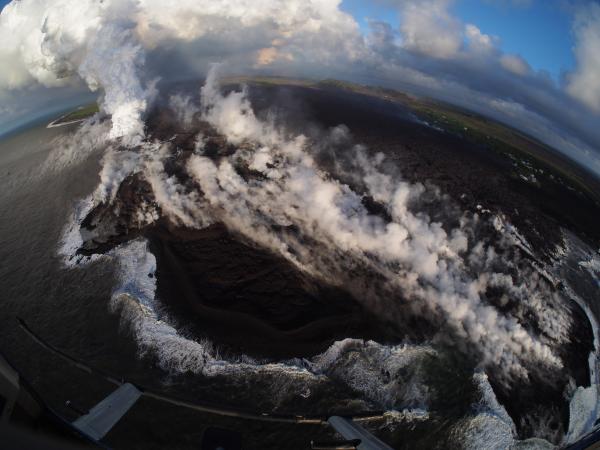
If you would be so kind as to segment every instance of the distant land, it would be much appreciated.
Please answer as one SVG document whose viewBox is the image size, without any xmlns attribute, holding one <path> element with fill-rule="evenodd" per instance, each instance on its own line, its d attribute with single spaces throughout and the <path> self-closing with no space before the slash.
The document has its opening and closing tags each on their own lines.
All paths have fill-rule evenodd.
<svg viewBox="0 0 600 450">
<path fill-rule="evenodd" d="M 89 104 L 81 106 L 70 112 L 61 116 L 57 119 L 48 124 L 49 128 L 67 125 L 77 123 L 82 121 L 90 117 L 99 112 L 99 107 L 96 101 Z"/>
<path fill-rule="evenodd" d="M 221 79 L 221 85 L 233 85 L 242 84 L 294 86 L 316 89 L 339 89 L 400 104 L 410 110 L 418 120 L 431 127 L 445 132 L 454 134 L 511 159 L 513 166 L 513 176 L 534 185 L 544 178 L 586 195 L 600 206 L 600 180 L 596 174 L 556 149 L 513 127 L 469 110 L 444 102 L 391 89 L 364 85 L 334 79 L 316 80 L 261 76 L 259 77 L 236 76 Z M 89 103 L 63 115 L 49 124 L 49 127 L 61 126 L 76 123 L 94 115 L 99 111 L 98 103 Z"/>
<path fill-rule="evenodd" d="M 231 77 L 222 79 L 222 84 L 238 84 L 243 83 L 254 84 L 299 86 L 316 89 L 340 89 L 397 103 L 409 109 L 419 120 L 432 127 L 455 135 L 510 158 L 513 162 L 514 178 L 520 178 L 533 184 L 538 183 L 541 177 L 586 194 L 600 207 L 600 180 L 597 175 L 587 168 L 558 150 L 511 126 L 469 110 L 444 102 L 391 89 L 364 85 L 333 79 L 317 80 L 293 79 L 282 77 L 264 77 Z"/>
</svg>

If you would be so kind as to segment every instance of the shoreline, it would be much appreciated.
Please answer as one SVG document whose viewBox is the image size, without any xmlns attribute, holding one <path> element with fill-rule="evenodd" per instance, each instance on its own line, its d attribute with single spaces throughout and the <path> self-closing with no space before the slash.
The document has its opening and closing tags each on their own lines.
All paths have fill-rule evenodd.
<svg viewBox="0 0 600 450">
<path fill-rule="evenodd" d="M 86 120 L 88 118 L 77 119 L 72 121 L 56 123 L 59 121 L 63 118 L 67 116 L 65 115 L 47 124 L 46 128 L 55 128 L 65 126 L 82 122 Z"/>
</svg>

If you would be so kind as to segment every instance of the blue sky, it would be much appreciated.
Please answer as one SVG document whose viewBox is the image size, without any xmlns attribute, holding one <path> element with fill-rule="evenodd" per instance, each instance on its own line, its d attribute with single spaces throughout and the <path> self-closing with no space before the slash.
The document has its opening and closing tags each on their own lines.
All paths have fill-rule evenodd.
<svg viewBox="0 0 600 450">
<path fill-rule="evenodd" d="M 519 55 L 526 59 L 534 70 L 548 71 L 555 80 L 559 79 L 563 71 L 572 69 L 575 65 L 572 50 L 574 44 L 571 32 L 571 15 L 566 3 L 559 0 L 533 0 L 529 2 L 490 0 L 457 0 L 449 10 L 464 23 L 471 23 L 477 26 L 483 33 L 495 36 L 499 39 L 500 47 L 504 52 Z M 388 22 L 397 29 L 401 19 L 396 8 L 390 5 L 394 2 L 376 2 L 365 0 L 343 0 L 342 9 L 352 14 L 359 23 L 364 33 L 369 32 L 368 19 Z"/>
<path fill-rule="evenodd" d="M 572 52 L 572 48 L 574 44 L 571 32 L 571 18 L 566 6 L 561 3 L 550 0 L 533 1 L 530 6 L 503 6 L 490 2 L 486 3 L 471 1 L 463 1 L 456 4 L 454 8 L 455 12 L 463 21 L 475 24 L 486 34 L 494 35 L 500 37 L 500 46 L 505 52 L 519 54 L 524 57 L 535 70 L 547 70 L 555 77 L 559 76 L 562 70 L 571 70 L 575 64 Z"/>
</svg>

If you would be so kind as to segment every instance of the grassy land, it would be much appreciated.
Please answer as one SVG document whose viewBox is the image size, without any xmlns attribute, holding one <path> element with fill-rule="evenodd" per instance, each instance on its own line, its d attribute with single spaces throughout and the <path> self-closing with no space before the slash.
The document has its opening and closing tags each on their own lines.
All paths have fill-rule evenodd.
<svg viewBox="0 0 600 450">
<path fill-rule="evenodd" d="M 99 112 L 98 104 L 94 102 L 94 103 L 79 107 L 79 108 L 63 116 L 55 122 L 58 124 L 81 120 L 85 119 Z"/>
</svg>

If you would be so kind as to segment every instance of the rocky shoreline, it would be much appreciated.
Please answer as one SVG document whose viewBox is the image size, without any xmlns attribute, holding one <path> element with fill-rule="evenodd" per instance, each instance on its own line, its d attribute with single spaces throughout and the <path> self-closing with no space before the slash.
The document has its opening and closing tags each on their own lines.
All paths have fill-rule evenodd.
<svg viewBox="0 0 600 450">
<path fill-rule="evenodd" d="M 157 271 L 147 276 L 157 278 L 157 296 L 171 316 L 190 336 L 213 341 L 226 356 L 246 355 L 267 360 L 311 357 L 323 351 L 335 341 L 347 337 L 371 339 L 384 344 L 431 341 L 440 325 L 439 321 L 409 314 L 399 324 L 367 311 L 350 288 L 330 285 L 299 270 L 284 259 L 254 244 L 218 222 L 199 229 L 189 228 L 173 221 L 162 212 L 150 184 L 141 173 L 132 173 L 120 183 L 113 199 L 96 205 L 82 223 L 83 246 L 78 252 L 83 255 L 101 254 L 139 236 L 146 238 L 157 261 Z M 328 92 L 311 99 L 312 91 L 299 97 L 317 104 L 304 105 L 290 123 L 305 123 L 301 118 L 309 109 L 314 121 L 302 130 L 310 137 L 318 136 L 320 131 L 311 127 L 318 123 L 320 127 L 347 124 L 354 139 L 366 145 L 370 152 L 383 151 L 409 180 L 436 186 L 451 200 L 448 204 L 483 216 L 502 213 L 523 233 L 541 264 L 550 260 L 561 239 L 559 219 L 525 189 L 515 189 L 514 181 L 503 171 L 511 166 L 497 156 L 453 136 L 398 118 L 390 104 L 376 102 L 360 114 L 351 106 L 356 99 L 351 95 Z M 531 367 L 530 379 L 523 385 L 507 386 L 502 378 L 490 373 L 490 381 L 498 398 L 515 422 L 520 436 L 531 436 L 539 425 L 526 418 L 537 415 L 553 418 L 550 426 L 557 436 L 563 434 L 568 422 L 568 402 L 559 380 L 549 379 L 543 371 Z M 167 108 L 158 108 L 147 120 L 150 139 L 169 143 L 172 154 L 164 159 L 165 177 L 171 177 L 189 193 L 202 191 L 185 169 L 187 162 L 195 152 L 198 134 L 203 136 L 204 155 L 215 160 L 232 155 L 236 148 L 204 121 L 195 120 L 191 127 L 182 127 Z M 593 347 L 593 335 L 585 313 L 574 303 L 568 306 L 572 319 L 569 342 L 557 350 L 567 371 L 577 385 L 589 385 L 588 356 Z M 527 326 L 535 328 L 535 322 L 519 304 L 504 304 L 498 296 L 498 310 L 520 316 Z M 318 162 L 327 170 L 333 171 L 336 154 L 345 150 L 341 146 L 318 156 Z M 385 217 L 385 208 L 366 195 L 362 203 L 373 214 Z M 237 168 L 239 176 L 249 181 L 262 175 L 243 165 Z M 157 218 L 149 224 L 140 219 L 140 204 L 152 210 Z M 433 203 L 428 213 L 434 220 L 439 213 Z M 467 365 L 477 365 L 476 356 L 474 361 L 465 360 Z M 494 303 L 494 292 L 489 292 L 490 301 Z M 280 232 L 295 233 L 293 227 Z M 519 258 L 532 258 L 525 252 Z"/>
</svg>

